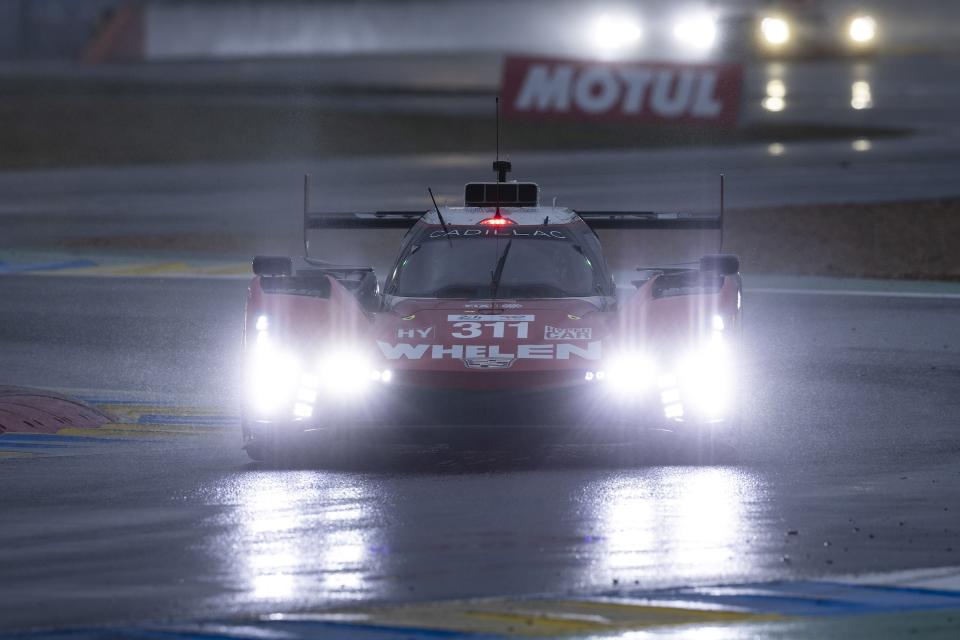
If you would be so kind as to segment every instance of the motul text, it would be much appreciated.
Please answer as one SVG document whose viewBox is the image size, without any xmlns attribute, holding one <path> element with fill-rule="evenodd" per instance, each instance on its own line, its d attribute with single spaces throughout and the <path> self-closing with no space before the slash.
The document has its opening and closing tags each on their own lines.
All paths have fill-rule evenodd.
<svg viewBox="0 0 960 640">
<path fill-rule="evenodd" d="M 511 57 L 505 61 L 502 85 L 504 113 L 509 116 L 531 118 L 561 118 L 629 120 L 645 123 L 689 123 L 723 126 L 735 125 L 738 118 L 742 83 L 742 68 L 734 64 L 702 65 L 698 64 L 630 63 L 612 64 Z"/>
</svg>

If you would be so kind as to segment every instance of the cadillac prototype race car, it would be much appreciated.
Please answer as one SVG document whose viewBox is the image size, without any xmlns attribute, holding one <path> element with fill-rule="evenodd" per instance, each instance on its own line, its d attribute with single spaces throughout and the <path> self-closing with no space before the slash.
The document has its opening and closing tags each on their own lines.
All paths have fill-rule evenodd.
<svg viewBox="0 0 960 640">
<path fill-rule="evenodd" d="M 611 242 L 629 249 L 646 238 L 660 245 L 684 230 L 722 234 L 723 215 L 679 213 L 588 211 L 541 205 L 538 185 L 505 180 L 510 163 L 497 162 L 498 181 L 466 184 L 464 207 L 443 206 L 417 212 L 313 213 L 307 209 L 309 186 L 305 180 L 304 230 L 306 257 L 256 256 L 246 304 L 244 355 L 247 377 L 242 422 L 244 448 L 253 459 L 270 459 L 313 442 L 332 448 L 348 439 L 377 442 L 429 438 L 438 442 L 509 442 L 512 436 L 618 442 L 658 430 L 708 447 L 727 435 L 735 413 L 735 365 L 741 314 L 741 283 L 738 258 L 715 252 L 687 264 L 634 264 L 630 283 L 618 288 L 596 232 L 610 233 Z M 381 284 L 372 267 L 331 264 L 310 256 L 308 234 L 316 230 L 407 228 L 392 268 Z"/>
</svg>

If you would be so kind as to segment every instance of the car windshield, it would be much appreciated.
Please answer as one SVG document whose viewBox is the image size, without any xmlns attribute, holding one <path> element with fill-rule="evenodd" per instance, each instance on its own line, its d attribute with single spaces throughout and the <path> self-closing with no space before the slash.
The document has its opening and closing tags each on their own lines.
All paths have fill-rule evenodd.
<svg viewBox="0 0 960 640">
<path fill-rule="evenodd" d="M 494 266 L 507 246 L 508 238 L 478 237 L 458 238 L 448 242 L 445 237 L 425 237 L 411 245 L 399 264 L 390 293 L 403 297 L 472 298 L 491 296 Z M 499 284 L 496 290 L 497 297 L 538 298 L 584 297 L 598 295 L 602 281 L 595 264 L 580 244 L 560 232 L 557 236 L 513 237 L 509 253 L 504 263 Z"/>
</svg>

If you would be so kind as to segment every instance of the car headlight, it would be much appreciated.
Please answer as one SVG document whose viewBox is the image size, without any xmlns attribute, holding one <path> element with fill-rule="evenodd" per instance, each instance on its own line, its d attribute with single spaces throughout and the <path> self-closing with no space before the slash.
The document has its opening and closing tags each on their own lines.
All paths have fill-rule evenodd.
<svg viewBox="0 0 960 640">
<path fill-rule="evenodd" d="M 673 32 L 674 38 L 685 47 L 693 50 L 704 51 L 713 47 L 717 37 L 717 23 L 715 17 L 709 14 L 704 13 L 683 16 L 676 21 Z"/>
<path fill-rule="evenodd" d="M 776 47 L 783 46 L 789 42 L 791 35 L 791 29 L 789 24 L 786 19 L 779 17 L 765 17 L 761 22 L 760 29 L 763 40 L 768 45 Z"/>
<path fill-rule="evenodd" d="M 253 406 L 258 413 L 269 415 L 288 404 L 296 390 L 296 385 L 301 373 L 300 361 L 292 354 L 269 341 L 265 332 L 261 331 L 248 364 L 248 384 Z"/>
<path fill-rule="evenodd" d="M 877 34 L 877 24 L 875 19 L 867 15 L 854 17 L 850 22 L 848 28 L 848 36 L 853 43 L 859 45 L 865 45 L 874 41 Z"/>
<path fill-rule="evenodd" d="M 732 360 L 726 341 L 720 332 L 715 332 L 710 338 L 703 341 L 701 345 L 681 358 L 677 367 L 678 398 L 682 397 L 684 406 L 694 413 L 709 420 L 722 418 L 726 411 L 731 391 L 734 372 Z M 674 398 L 663 398 L 665 406 Z"/>
<path fill-rule="evenodd" d="M 586 372 L 585 377 L 587 381 L 596 381 L 604 384 L 612 391 L 618 395 L 626 397 L 634 397 L 642 395 L 652 389 L 657 375 L 656 362 L 646 354 L 641 352 L 623 352 L 609 359 L 602 370 Z"/>
<path fill-rule="evenodd" d="M 330 352 L 325 354 L 320 358 L 317 368 L 317 382 L 319 390 L 326 395 L 335 396 L 352 396 L 364 392 L 373 381 L 384 381 L 384 372 L 376 369 L 369 358 L 363 352 L 345 349 Z"/>
</svg>

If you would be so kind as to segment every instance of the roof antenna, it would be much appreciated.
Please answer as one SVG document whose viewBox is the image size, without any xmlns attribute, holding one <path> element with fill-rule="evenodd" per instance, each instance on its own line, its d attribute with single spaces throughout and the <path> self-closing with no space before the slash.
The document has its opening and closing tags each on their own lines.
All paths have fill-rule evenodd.
<svg viewBox="0 0 960 640">
<path fill-rule="evenodd" d="M 499 156 L 500 128 L 500 98 L 497 94 L 495 103 L 496 137 L 496 158 L 493 164 L 493 171 L 497 174 L 496 203 L 496 207 L 495 218 L 501 218 L 500 205 L 500 189 L 499 184 L 506 182 L 506 176 L 512 169 L 511 163 L 507 161 L 500 161 Z"/>
<path fill-rule="evenodd" d="M 496 95 L 496 158 L 493 164 L 493 169 L 497 176 L 497 182 L 500 183 L 506 182 L 507 173 L 512 172 L 512 166 L 510 162 L 506 161 L 500 161 L 499 157 L 500 127 L 500 98 Z"/>
<path fill-rule="evenodd" d="M 720 175 L 720 246 L 719 253 L 722 253 L 723 247 L 724 215 L 725 211 L 725 177 L 722 172 Z"/>
<path fill-rule="evenodd" d="M 304 258 L 309 257 L 309 244 L 307 228 L 308 227 L 309 207 L 310 175 L 306 173 L 304 174 L 303 193 L 304 199 L 303 210 L 303 230 Z"/>
</svg>

